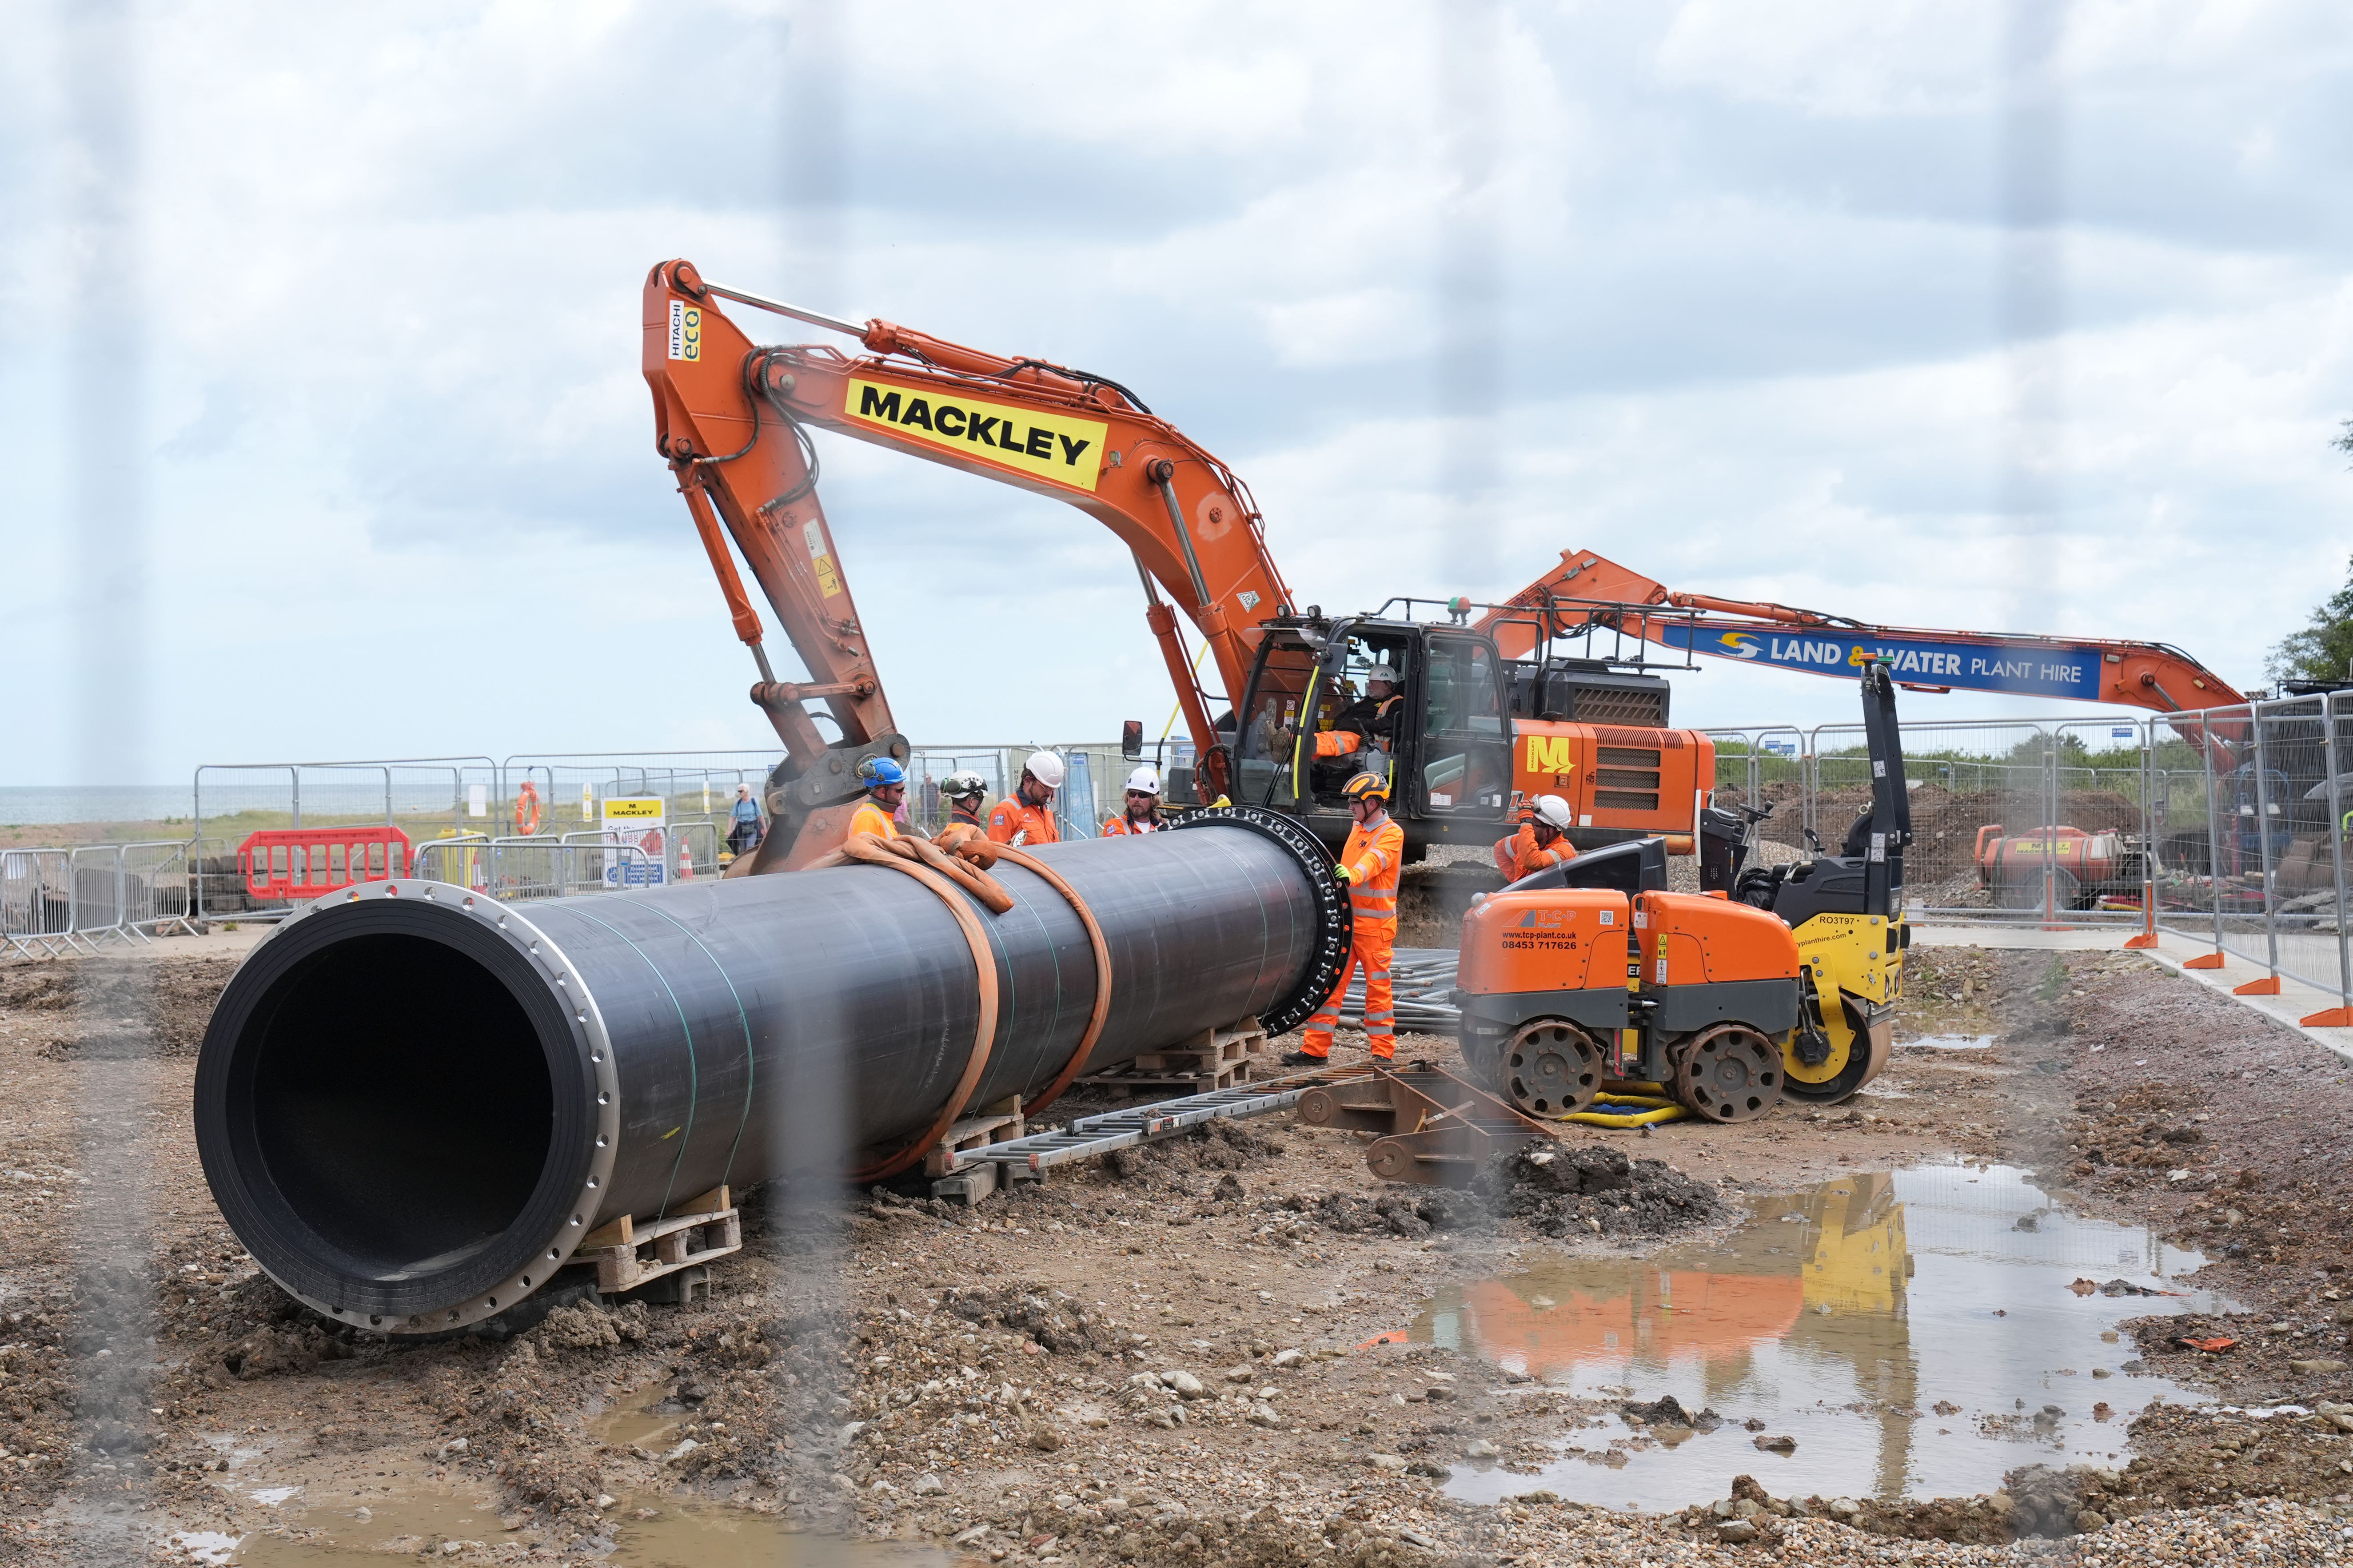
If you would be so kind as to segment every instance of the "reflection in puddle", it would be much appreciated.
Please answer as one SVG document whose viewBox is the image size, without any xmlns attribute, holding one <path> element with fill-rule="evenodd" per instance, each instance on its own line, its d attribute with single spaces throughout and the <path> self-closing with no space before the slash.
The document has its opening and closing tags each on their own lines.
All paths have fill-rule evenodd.
<svg viewBox="0 0 2353 1568">
<path fill-rule="evenodd" d="M 1896 1049 L 1976 1050 L 1991 1048 L 1999 1037 L 1994 1035 L 1939 1034 L 1896 1040 Z"/>
<path fill-rule="evenodd" d="M 2073 1294 L 2071 1281 L 2118 1278 L 2169 1290 L 2204 1258 L 2164 1245 L 2155 1232 L 2080 1218 L 2055 1209 L 2019 1170 L 1950 1166 L 1839 1178 L 1795 1194 L 1749 1199 L 1750 1219 L 1728 1237 L 1639 1260 L 1560 1257 L 1526 1272 L 1446 1290 L 1424 1307 L 1411 1337 L 1475 1352 L 1516 1373 L 1589 1396 L 1629 1388 L 1645 1401 L 1671 1393 L 1693 1412 L 1710 1406 L 1726 1418 L 1722 1427 L 1665 1445 L 1619 1421 L 1571 1432 L 1561 1446 L 1587 1450 L 1545 1468 L 1539 1479 L 1494 1468 L 1458 1469 L 1449 1492 L 1481 1501 L 1541 1486 L 1566 1498 L 1617 1507 L 1663 1509 L 1726 1496 L 1732 1477 L 1748 1471 L 1775 1494 L 1943 1497 L 1994 1490 L 2004 1470 L 2038 1460 L 2116 1462 L 2125 1426 L 2153 1398 L 2196 1399 L 2165 1379 L 2122 1372 L 2132 1347 L 2103 1338 L 2120 1319 L 2171 1310 L 2230 1310 L 2208 1291 L 2176 1299 Z M 1741 1422 L 1752 1416 L 1797 1441 L 1795 1455 L 1761 1451 Z"/>
</svg>

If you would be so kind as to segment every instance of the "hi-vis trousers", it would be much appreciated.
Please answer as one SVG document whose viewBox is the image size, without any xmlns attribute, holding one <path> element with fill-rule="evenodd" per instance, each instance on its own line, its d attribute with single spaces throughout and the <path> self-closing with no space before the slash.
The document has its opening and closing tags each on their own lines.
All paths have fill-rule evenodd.
<svg viewBox="0 0 2353 1568">
<path fill-rule="evenodd" d="M 1303 1051 L 1311 1057 L 1329 1057 L 1341 1005 L 1353 973 L 1361 966 L 1365 976 L 1364 1026 L 1370 1053 L 1384 1060 L 1394 1059 L 1396 1046 L 1391 968 L 1396 921 L 1358 920 L 1354 922 L 1350 952 L 1330 995 L 1310 1021 L 1303 1035 Z"/>
</svg>

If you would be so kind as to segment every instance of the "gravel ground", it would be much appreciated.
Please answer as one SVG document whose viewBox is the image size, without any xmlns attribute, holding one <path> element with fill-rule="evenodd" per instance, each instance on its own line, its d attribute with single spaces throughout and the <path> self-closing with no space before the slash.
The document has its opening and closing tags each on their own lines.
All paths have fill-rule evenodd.
<svg viewBox="0 0 2353 1568">
<path fill-rule="evenodd" d="M 1552 1240 L 1522 1217 L 1371 1180 L 1354 1138 L 1271 1121 L 1189 1136 L 965 1211 L 907 1192 L 752 1194 L 744 1254 L 716 1269 L 712 1300 L 683 1307 L 568 1302 L 505 1333 L 396 1347 L 325 1331 L 260 1279 L 222 1227 L 203 1188 L 185 1118 L 194 1029 L 226 969 L 89 962 L 0 972 L 0 1092 L 7 1108 L 0 1213 L 16 1244 L 0 1286 L 0 1562 L 136 1561 L 180 1531 L 381 1544 L 353 1516 L 426 1494 L 478 1496 L 498 1518 L 479 1543 L 399 1533 L 390 1544 L 464 1561 L 586 1562 L 628 1539 L 638 1513 L 699 1498 L 802 1527 L 940 1542 L 975 1562 L 1349 1564 L 1788 1562 L 2319 1563 L 2343 1560 L 2353 1460 L 2342 1291 L 2344 1074 L 2298 1037 L 2135 958 L 1915 949 L 1904 1033 L 2000 1033 L 1991 1051 L 1900 1051 L 1890 1075 L 1852 1106 L 1721 1129 L 1682 1123 L 1590 1141 L 1626 1158 L 1625 1188 L 1684 1199 L 1620 1206 L 1609 1181 L 1568 1197 L 1604 1200 Z M 1894 1506 L 1736 1492 L 1715 1508 L 1637 1518 L 1526 1494 L 1494 1507 L 1448 1500 L 1440 1478 L 1464 1464 L 1525 1468 L 1564 1433 L 1617 1414 L 1434 1344 L 1383 1343 L 1440 1285 L 1490 1275 L 1540 1247 L 1635 1258 L 1721 1223 L 1733 1197 L 1941 1155 L 2033 1165 L 2086 1214 L 2149 1223 L 2216 1256 L 2208 1274 L 2251 1310 L 2203 1324 L 2239 1345 L 2219 1354 L 2178 1347 L 2188 1319 L 2138 1321 L 2141 1360 L 2236 1405 L 2297 1401 L 2308 1415 L 2155 1406 L 2132 1429 L 2138 1456 L 2121 1472 L 2018 1470 L 2000 1494 Z M 1447 1059 L 1447 1042 L 1408 1038 L 1402 1054 Z"/>
</svg>

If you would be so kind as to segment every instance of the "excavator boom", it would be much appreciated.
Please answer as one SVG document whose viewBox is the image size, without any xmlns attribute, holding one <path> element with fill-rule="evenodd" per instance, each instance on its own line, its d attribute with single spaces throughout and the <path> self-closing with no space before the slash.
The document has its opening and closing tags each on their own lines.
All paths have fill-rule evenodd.
<svg viewBox="0 0 2353 1568">
<path fill-rule="evenodd" d="M 1965 689 L 2119 703 L 2165 713 L 2237 705 L 2247 699 L 2190 656 L 2166 644 L 2137 641 L 1886 626 L 1781 605 L 1676 592 L 1589 551 L 1567 551 L 1556 568 L 1481 619 L 1507 658 L 1527 658 L 1547 639 L 1603 626 L 1675 650 L 1819 675 L 1859 679 L 1866 666 L 1883 662 L 1905 689 L 1936 692 Z"/>
<path fill-rule="evenodd" d="M 1131 548 L 1144 583 L 1147 623 L 1160 647 L 1197 751 L 1208 763 L 1221 741 L 1175 625 L 1180 610 L 1202 637 L 1230 701 L 1245 689 L 1262 621 L 1291 609 L 1291 595 L 1262 542 L 1260 517 L 1245 486 L 1226 466 L 1114 382 L 1036 359 L 991 354 L 879 320 L 853 323 L 707 283 L 688 261 L 655 267 L 645 287 L 643 368 L 655 396 L 659 450 L 678 474 L 743 638 L 758 652 L 759 627 L 724 548 L 732 537 L 816 679 L 803 689 L 765 680 L 758 689 L 790 753 L 818 743 L 798 699 L 823 697 L 843 727 L 844 745 L 867 742 L 889 731 L 889 716 L 814 489 L 815 456 L 804 432 L 819 427 L 1053 498 L 1094 516 Z M 866 352 L 854 357 L 826 345 L 758 347 L 716 306 L 723 297 L 851 335 Z"/>
</svg>

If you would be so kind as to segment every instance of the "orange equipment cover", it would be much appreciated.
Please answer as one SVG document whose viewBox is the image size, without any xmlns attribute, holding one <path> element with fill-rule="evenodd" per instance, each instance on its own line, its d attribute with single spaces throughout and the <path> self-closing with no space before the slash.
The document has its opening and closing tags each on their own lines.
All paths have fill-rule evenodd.
<svg viewBox="0 0 2353 1568">
<path fill-rule="evenodd" d="M 1778 917 L 1746 905 L 1694 894 L 1651 891 L 1640 894 L 1632 919 L 1641 955 L 1641 979 L 1650 984 L 1691 984 L 1796 978 L 1801 967 L 1794 931 Z"/>
<path fill-rule="evenodd" d="M 2046 863 L 2078 875 L 2095 879 L 2109 876 L 2123 854 L 2123 839 L 2115 833 L 2092 833 L 2073 826 L 2042 826 L 2019 837 L 2003 837 L 2000 825 L 1988 825 L 1978 830 L 1976 856 L 1981 879 L 1991 879 L 2005 863 L 2022 869 L 2039 869 Z"/>
<path fill-rule="evenodd" d="M 240 879 L 247 892 L 253 898 L 295 900 L 316 897 L 365 881 L 406 877 L 412 842 L 403 830 L 386 824 L 353 826 L 258 830 L 248 837 L 237 850 Z"/>
<path fill-rule="evenodd" d="M 1570 991 L 1627 986 L 1627 932 L 1631 910 L 1626 894 L 1609 889 L 1571 889 L 1498 892 L 1488 897 L 1465 914 L 1460 953 L 1458 985 L 1474 994 L 1518 994 L 1552 990 Z"/>
<path fill-rule="evenodd" d="M 1715 784 L 1715 753 L 1712 740 L 1698 731 L 1523 721 L 1515 722 L 1513 787 L 1523 800 L 1543 793 L 1560 795 L 1571 805 L 1577 827 L 1666 833 L 1669 853 L 1691 853 L 1704 794 Z"/>
</svg>

